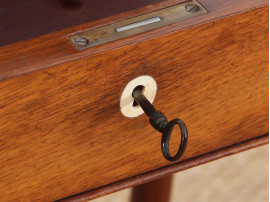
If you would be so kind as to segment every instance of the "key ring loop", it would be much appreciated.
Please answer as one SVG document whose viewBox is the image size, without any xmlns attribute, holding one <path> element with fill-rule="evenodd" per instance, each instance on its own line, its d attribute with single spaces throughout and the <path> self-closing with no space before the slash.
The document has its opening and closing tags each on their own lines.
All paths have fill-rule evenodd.
<svg viewBox="0 0 270 202">
<path fill-rule="evenodd" d="M 188 139 L 188 135 L 187 128 L 184 122 L 180 119 L 175 119 L 169 122 L 165 116 L 162 112 L 156 110 L 154 107 L 139 89 L 135 89 L 132 94 L 132 95 L 135 100 L 140 106 L 149 118 L 149 121 L 151 125 L 152 125 L 154 129 L 162 133 L 161 144 L 161 149 L 164 157 L 168 160 L 173 162 L 174 161 L 178 161 L 185 151 L 187 144 Z M 175 156 L 171 156 L 170 152 L 169 151 L 169 144 L 172 132 L 176 124 L 177 125 L 179 126 L 181 131 L 181 138 L 180 145 L 177 152 Z"/>
<path fill-rule="evenodd" d="M 161 144 L 162 152 L 165 158 L 171 162 L 179 160 L 184 153 L 187 145 L 188 137 L 187 128 L 184 122 L 180 119 L 175 119 L 173 120 L 172 120 L 167 124 L 162 133 Z M 169 144 L 172 132 L 176 124 L 177 125 L 178 125 L 181 131 L 181 136 L 180 145 L 177 152 L 175 156 L 171 156 L 169 149 Z"/>
</svg>

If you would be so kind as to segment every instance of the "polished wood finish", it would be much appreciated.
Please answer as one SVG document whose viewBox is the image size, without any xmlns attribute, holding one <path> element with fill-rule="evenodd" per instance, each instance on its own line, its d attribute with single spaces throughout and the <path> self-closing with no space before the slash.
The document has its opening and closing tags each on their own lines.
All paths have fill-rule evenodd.
<svg viewBox="0 0 270 202">
<path fill-rule="evenodd" d="M 77 194 L 73 196 L 68 197 L 58 201 L 65 202 L 70 202 L 74 201 L 79 202 L 91 200 L 118 191 L 145 183 L 150 182 L 154 180 L 166 177 L 172 174 L 178 172 L 197 166 L 231 155 L 264 145 L 269 143 L 269 135 L 267 134 L 262 136 L 230 146 L 202 155 L 186 160 L 157 169 L 129 178 L 109 184 L 96 189 L 90 190 L 86 192 Z"/>
<path fill-rule="evenodd" d="M 1 10 L 0 15 L 0 46 L 6 45 L 12 43 L 25 40 L 42 35 L 85 23 L 104 18 L 121 13 L 127 12 L 133 10 L 160 2 L 164 0 L 110 0 L 103 0 L 101 1 L 93 0 L 29 0 L 25 1 L 21 0 L 0 0 L 0 6 Z"/>
<path fill-rule="evenodd" d="M 36 37 L 53 32 L 58 31 L 83 24 L 99 20 L 101 21 L 112 20 L 107 24 L 130 17 L 130 15 L 137 15 L 166 7 L 183 2 L 187 0 L 116 0 L 113 1 L 109 0 L 96 1 L 96 0 L 29 0 L 28 1 L 16 0 L 11 1 L 7 0 L 0 0 L 0 6 L 1 10 L 0 15 L 0 46 L 2 46 Z M 237 10 L 244 11 L 248 8 L 254 8 L 261 4 L 267 3 L 267 0 L 237 0 L 218 0 L 214 1 L 208 0 L 201 0 L 199 1 L 209 7 L 209 12 L 216 11 L 217 9 L 221 12 L 228 10 L 232 11 Z M 89 29 L 93 28 L 90 23 Z M 219 10 L 219 6 L 223 9 Z M 116 14 L 119 16 L 115 18 Z"/>
<path fill-rule="evenodd" d="M 151 75 L 158 83 L 158 93 L 154 103 L 157 108 L 164 112 L 169 119 L 179 117 L 186 122 L 189 132 L 189 142 L 183 160 L 211 152 L 221 148 L 259 136 L 268 132 L 268 42 L 268 6 L 185 30 L 149 40 L 142 43 L 133 44 L 95 56 L 89 56 L 19 77 L 0 82 L 0 166 L 0 201 L 14 200 L 35 201 L 54 200 L 92 189 L 159 168 L 169 164 L 162 155 L 160 149 L 160 134 L 153 130 L 145 115 L 132 119 L 123 117 L 119 108 L 119 99 L 126 84 L 132 79 L 141 75 Z M 178 145 L 173 141 L 172 149 L 176 149 Z"/>
<path fill-rule="evenodd" d="M 97 54 L 105 51 L 109 51 L 127 45 L 134 44 L 134 45 L 149 39 L 196 25 L 222 18 L 235 14 L 243 12 L 247 10 L 269 5 L 267 0 L 237 0 L 217 0 L 213 1 L 207 0 L 202 0 L 198 1 L 210 12 L 208 14 L 177 23 L 141 34 L 140 34 L 120 40 L 95 47 L 82 51 L 77 51 L 73 44 L 68 40 L 67 36 L 79 31 L 88 29 L 92 29 L 118 21 L 156 10 L 183 2 L 185 0 L 166 0 L 166 1 L 127 12 L 120 13 L 120 14 L 94 21 L 57 32 L 49 34 L 29 40 L 2 47 L 0 47 L 0 81 L 15 77 L 56 65 L 84 57 Z M 1 39 L 5 40 L 5 37 Z"/>
<path fill-rule="evenodd" d="M 170 196 L 171 187 L 172 183 L 172 175 L 165 177 L 157 180 L 146 183 L 133 187 L 132 191 L 131 202 L 169 202 Z"/>
</svg>

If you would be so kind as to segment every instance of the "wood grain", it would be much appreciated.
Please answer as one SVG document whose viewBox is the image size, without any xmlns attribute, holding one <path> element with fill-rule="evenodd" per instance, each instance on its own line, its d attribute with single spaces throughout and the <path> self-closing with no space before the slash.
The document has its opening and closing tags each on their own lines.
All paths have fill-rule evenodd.
<svg viewBox="0 0 270 202">
<path fill-rule="evenodd" d="M 170 196 L 172 181 L 172 175 L 165 177 L 157 180 L 146 183 L 133 187 L 132 192 L 131 198 L 131 202 L 169 202 L 170 200 Z"/>
<path fill-rule="evenodd" d="M 269 135 L 267 134 L 262 136 L 261 136 L 227 147 L 202 155 L 186 160 L 173 164 L 169 165 L 138 175 L 119 181 L 82 193 L 77 194 L 73 196 L 68 197 L 58 201 L 61 202 L 71 202 L 75 201 L 77 202 L 88 201 L 97 198 L 128 188 L 132 187 L 155 180 L 169 176 L 174 173 L 178 172 L 210 162 L 231 155 L 264 145 L 269 143 Z"/>
<path fill-rule="evenodd" d="M 160 134 L 152 129 L 146 116 L 131 119 L 123 117 L 119 108 L 119 99 L 126 84 L 132 79 L 141 75 L 151 75 L 158 83 L 158 91 L 154 105 L 170 119 L 177 117 L 185 121 L 189 131 L 189 143 L 183 160 L 197 156 L 268 133 L 268 6 L 234 16 L 149 40 L 141 43 L 133 44 L 101 54 L 89 56 L 19 77 L 0 82 L 0 193 L 0 201 L 49 201 L 59 199 L 108 184 L 168 165 L 160 150 Z M 177 145 L 172 141 L 174 150 Z"/>
<path fill-rule="evenodd" d="M 208 14 L 177 23 L 157 29 L 120 40 L 95 47 L 82 51 L 77 51 L 73 44 L 68 40 L 67 36 L 79 31 L 91 29 L 136 16 L 183 2 L 185 0 L 167 0 L 156 4 L 147 6 L 127 12 L 120 13 L 116 15 L 87 23 L 78 26 L 65 29 L 61 31 L 52 33 L 6 46 L 0 48 L 0 81 L 22 75 L 55 65 L 61 64 L 65 62 L 115 49 L 121 47 L 131 44 L 135 44 L 169 33 L 174 32 L 179 30 L 226 17 L 232 15 L 263 6 L 268 5 L 268 0 L 217 0 L 213 1 L 207 0 L 202 0 L 198 1 L 210 12 Z"/>
</svg>

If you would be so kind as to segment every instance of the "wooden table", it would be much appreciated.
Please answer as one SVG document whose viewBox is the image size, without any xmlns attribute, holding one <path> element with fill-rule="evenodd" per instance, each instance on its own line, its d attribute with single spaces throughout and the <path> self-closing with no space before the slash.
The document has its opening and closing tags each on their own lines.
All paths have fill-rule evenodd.
<svg viewBox="0 0 270 202">
<path fill-rule="evenodd" d="M 140 193 L 155 186 L 162 186 L 170 174 L 268 143 L 268 82 L 268 1 L 264 0 L 200 0 L 199 3 L 209 12 L 203 15 L 80 51 L 69 41 L 68 36 L 178 4 L 184 0 L 149 0 L 81 1 L 77 0 L 61 1 L 9 1 L 5 0 L 0 3 L 2 11 L 0 15 L 0 163 L 0 201 L 86 201 L 130 187 L 141 185 L 144 188 L 137 187 L 134 193 Z M 120 112 L 120 98 L 125 87 L 131 80 L 142 75 L 148 75 L 155 79 L 158 89 L 153 105 L 166 115 L 168 119 L 181 118 L 187 125 L 189 136 L 187 148 L 182 158 L 177 162 L 169 162 L 163 156 L 160 150 L 160 134 L 152 128 L 145 114 L 134 118 L 127 118 Z M 179 136 L 173 136 L 170 149 L 174 152 L 178 149 Z M 159 183 L 140 185 L 163 177 Z"/>
</svg>

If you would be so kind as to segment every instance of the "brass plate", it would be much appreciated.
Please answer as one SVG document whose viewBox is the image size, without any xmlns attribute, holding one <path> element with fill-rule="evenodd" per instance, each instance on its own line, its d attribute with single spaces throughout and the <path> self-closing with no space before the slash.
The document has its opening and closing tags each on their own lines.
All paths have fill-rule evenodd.
<svg viewBox="0 0 270 202">
<path fill-rule="evenodd" d="M 171 24 L 185 20 L 191 18 L 202 15 L 207 13 L 206 9 L 201 6 L 196 0 L 191 0 L 180 4 L 156 11 L 118 22 L 101 27 L 77 33 L 68 37 L 78 50 L 82 50 L 102 44 L 110 42 L 124 38 L 130 36 Z M 199 10 L 194 12 L 187 12 L 185 6 L 188 5 L 194 5 L 198 6 Z"/>
</svg>

